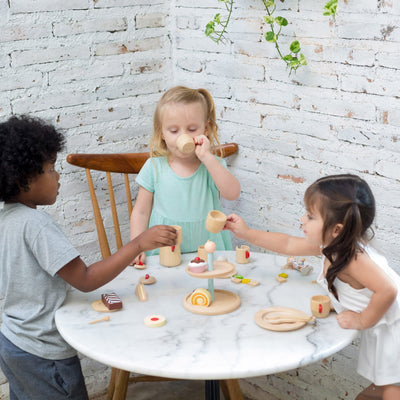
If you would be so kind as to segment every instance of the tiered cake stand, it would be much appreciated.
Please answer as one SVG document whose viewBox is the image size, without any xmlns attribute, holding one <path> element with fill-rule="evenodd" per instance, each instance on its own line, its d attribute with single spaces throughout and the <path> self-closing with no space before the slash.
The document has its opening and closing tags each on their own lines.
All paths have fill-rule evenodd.
<svg viewBox="0 0 400 400">
<path fill-rule="evenodd" d="M 229 313 L 237 309 L 241 305 L 240 297 L 234 293 L 224 290 L 214 289 L 214 299 L 209 306 L 193 305 L 190 300 L 191 293 L 186 296 L 183 301 L 183 304 L 186 309 L 194 313 L 206 315 L 217 315 Z M 222 278 L 231 275 L 235 269 L 234 265 L 226 261 L 213 261 L 213 270 L 200 273 L 193 273 L 187 266 L 186 271 L 191 277 L 212 280 L 215 278 Z"/>
</svg>

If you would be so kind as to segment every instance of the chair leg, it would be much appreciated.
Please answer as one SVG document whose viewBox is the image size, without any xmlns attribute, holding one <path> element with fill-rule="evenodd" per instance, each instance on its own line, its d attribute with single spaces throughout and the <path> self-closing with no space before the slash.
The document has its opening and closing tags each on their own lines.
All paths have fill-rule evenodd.
<svg viewBox="0 0 400 400">
<path fill-rule="evenodd" d="M 108 392 L 107 399 L 116 400 L 125 400 L 126 398 L 128 384 L 130 372 L 113 368 L 113 370 L 109 388 Z"/>
<path fill-rule="evenodd" d="M 222 380 L 220 381 L 221 389 L 223 393 L 225 400 L 243 400 L 243 396 L 240 387 L 239 383 L 237 379 L 231 379 L 229 380 Z"/>
<path fill-rule="evenodd" d="M 382 388 L 372 384 L 358 394 L 355 400 L 381 400 L 382 398 Z"/>
</svg>

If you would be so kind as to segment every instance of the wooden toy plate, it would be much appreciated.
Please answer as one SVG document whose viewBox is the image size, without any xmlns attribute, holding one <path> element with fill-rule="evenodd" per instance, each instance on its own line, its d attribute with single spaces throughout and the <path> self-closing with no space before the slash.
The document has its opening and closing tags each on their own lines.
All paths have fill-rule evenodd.
<svg viewBox="0 0 400 400">
<path fill-rule="evenodd" d="M 186 272 L 191 276 L 197 278 L 210 279 L 215 278 L 219 278 L 230 277 L 235 269 L 235 265 L 230 263 L 226 261 L 214 261 L 213 266 L 215 268 L 211 271 L 205 271 L 201 273 L 194 273 L 188 269 L 190 268 L 186 266 Z"/>
<path fill-rule="evenodd" d="M 192 312 L 197 314 L 210 315 L 219 315 L 229 313 L 235 310 L 240 306 L 241 302 L 240 297 L 234 293 L 225 290 L 215 289 L 214 292 L 214 301 L 208 307 L 196 305 L 192 305 L 190 301 L 190 297 L 192 293 L 188 294 L 183 301 L 183 306 L 188 310 Z"/>
<path fill-rule="evenodd" d="M 108 313 L 111 312 L 120 311 L 120 309 L 109 310 L 104 304 L 101 299 L 99 300 L 97 300 L 92 303 L 92 307 L 95 311 Z"/>
<path fill-rule="evenodd" d="M 285 313 L 292 313 L 301 317 L 309 317 L 309 315 L 299 310 L 293 308 L 285 307 L 270 307 L 259 310 L 255 315 L 255 320 L 256 324 L 265 329 L 275 331 L 279 331 L 283 332 L 296 330 L 301 328 L 308 323 L 304 321 L 296 321 L 288 323 L 279 323 L 281 324 L 270 323 L 268 320 L 269 316 L 280 312 Z"/>
</svg>

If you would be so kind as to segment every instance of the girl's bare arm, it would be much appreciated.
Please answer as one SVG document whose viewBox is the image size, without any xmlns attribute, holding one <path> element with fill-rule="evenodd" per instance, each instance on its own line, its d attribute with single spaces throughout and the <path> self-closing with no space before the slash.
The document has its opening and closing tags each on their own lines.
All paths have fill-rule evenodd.
<svg viewBox="0 0 400 400">
<path fill-rule="evenodd" d="M 296 237 L 281 233 L 263 231 L 249 228 L 246 224 L 243 219 L 235 214 L 230 214 L 227 218 L 225 228 L 233 232 L 235 236 L 248 242 L 258 247 L 261 247 L 273 252 L 281 254 L 299 256 L 320 255 L 320 248 L 317 246 L 310 243 L 305 238 Z"/>
<path fill-rule="evenodd" d="M 196 149 L 196 154 L 199 159 L 205 166 L 210 174 L 222 197 L 228 200 L 235 200 L 239 197 L 241 188 L 240 189 L 240 184 L 236 177 L 226 169 L 210 151 L 210 145 L 207 137 L 203 135 L 195 137 Z"/>
<path fill-rule="evenodd" d="M 369 328 L 375 325 L 382 317 L 393 303 L 397 295 L 397 289 L 390 277 L 365 254 L 361 254 L 351 262 L 344 272 L 344 277 L 348 276 L 362 287 L 370 289 L 373 293 L 367 307 L 360 313 L 349 311 L 342 312 L 337 317 L 339 323 L 341 327 L 351 329 L 357 329 L 361 330 Z"/>
<path fill-rule="evenodd" d="M 153 193 L 147 190 L 140 186 L 139 189 L 135 204 L 132 211 L 130 219 L 130 240 L 134 239 L 148 228 L 152 208 L 153 200 Z M 131 264 L 133 264 L 145 261 L 145 256 L 144 251 L 135 257 L 135 259 L 131 260 Z"/>
</svg>

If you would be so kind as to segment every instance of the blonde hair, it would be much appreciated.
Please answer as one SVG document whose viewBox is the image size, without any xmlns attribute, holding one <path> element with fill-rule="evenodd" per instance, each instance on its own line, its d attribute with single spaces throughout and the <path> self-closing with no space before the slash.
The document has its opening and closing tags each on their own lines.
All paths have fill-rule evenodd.
<svg viewBox="0 0 400 400">
<path fill-rule="evenodd" d="M 216 114 L 214 101 L 210 93 L 205 89 L 192 89 L 182 86 L 176 86 L 166 91 L 159 101 L 156 108 L 153 119 L 153 133 L 149 145 L 151 157 L 158 156 L 168 156 L 168 150 L 165 142 L 162 136 L 162 128 L 161 119 L 163 107 L 167 104 L 176 103 L 182 103 L 186 104 L 199 103 L 202 105 L 204 112 L 204 116 L 208 129 L 208 137 L 211 147 L 211 152 L 215 154 L 216 148 L 221 147 L 218 137 L 218 127 L 216 121 Z"/>
</svg>

